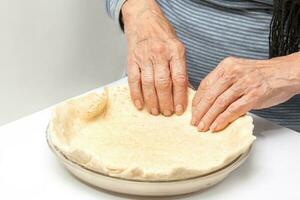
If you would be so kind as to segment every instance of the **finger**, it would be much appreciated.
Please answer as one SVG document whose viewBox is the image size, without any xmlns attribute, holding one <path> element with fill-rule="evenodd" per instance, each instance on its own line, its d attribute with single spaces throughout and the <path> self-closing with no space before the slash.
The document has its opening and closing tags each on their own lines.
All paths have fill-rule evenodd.
<svg viewBox="0 0 300 200">
<path fill-rule="evenodd" d="M 141 74 L 142 88 L 144 100 L 147 108 L 150 113 L 154 115 L 158 115 L 159 114 L 159 110 L 157 97 L 154 82 L 154 74 L 152 64 L 149 60 L 142 68 Z"/>
<path fill-rule="evenodd" d="M 219 78 L 223 76 L 224 72 L 223 69 L 218 66 L 217 68 L 216 68 L 212 71 L 201 81 L 197 91 L 193 99 L 192 104 L 192 111 L 194 110 L 199 103 L 205 93 L 208 89 L 212 87 L 212 86 Z"/>
<path fill-rule="evenodd" d="M 206 113 L 211 107 L 214 103 L 216 99 L 232 85 L 232 81 L 227 79 L 222 76 L 208 89 L 203 93 L 199 103 L 198 104 L 195 108 L 192 113 L 192 121 L 193 125 L 198 125 L 198 129 L 202 131 L 206 130 L 205 129 L 208 125 L 203 122 L 205 121 L 200 121 Z"/>
<path fill-rule="evenodd" d="M 223 129 L 229 124 L 252 109 L 254 105 L 254 102 L 251 94 L 246 94 L 248 95 L 243 96 L 239 99 L 233 103 L 221 114 L 216 118 L 211 127 L 212 131 L 219 131 Z"/>
<path fill-rule="evenodd" d="M 211 73 L 210 73 L 202 80 L 201 81 L 198 88 L 192 101 L 192 111 L 194 110 L 199 103 L 202 97 L 205 92 L 210 86 L 211 83 L 212 85 Z"/>
<path fill-rule="evenodd" d="M 174 106 L 176 114 L 179 115 L 183 113 L 186 108 L 187 104 L 187 96 L 188 80 L 187 76 L 185 60 L 183 59 L 179 59 L 173 58 L 170 63 L 172 81 L 173 83 L 173 90 Z"/>
<path fill-rule="evenodd" d="M 128 62 L 128 83 L 129 85 L 131 98 L 137 108 L 138 109 L 142 109 L 144 104 L 142 92 L 141 83 L 141 76 L 139 67 L 137 63 L 133 62 Z"/>
<path fill-rule="evenodd" d="M 160 60 L 157 64 L 156 62 L 154 68 L 155 86 L 158 98 L 160 110 L 165 116 L 169 116 L 172 115 L 173 111 L 173 105 L 172 88 L 172 84 L 168 62 Z"/>
<path fill-rule="evenodd" d="M 199 122 L 196 117 L 195 119 L 193 116 L 193 113 L 195 113 L 196 108 L 199 104 L 205 93 L 209 88 L 212 81 L 210 74 L 207 77 L 201 81 L 197 91 L 196 90 L 196 94 L 194 96 L 192 103 L 192 114 L 191 125 L 195 126 L 198 125 Z"/>
<path fill-rule="evenodd" d="M 198 126 L 198 130 L 201 131 L 207 131 L 212 124 L 215 119 L 223 112 L 226 110 L 229 105 L 235 101 L 242 95 L 242 91 L 243 91 L 239 84 L 238 83 L 233 85 L 217 98 L 213 104 L 209 109 L 204 115 L 199 124 L 199 125 L 202 124 L 205 126 L 201 127 Z"/>
</svg>

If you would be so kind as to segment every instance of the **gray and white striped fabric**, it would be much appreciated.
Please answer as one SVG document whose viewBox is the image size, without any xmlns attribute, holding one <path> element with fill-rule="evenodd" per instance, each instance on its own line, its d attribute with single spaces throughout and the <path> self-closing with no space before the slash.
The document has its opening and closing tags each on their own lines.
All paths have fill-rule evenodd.
<svg viewBox="0 0 300 200">
<path fill-rule="evenodd" d="M 174 27 L 179 38 L 185 44 L 186 50 L 186 60 L 190 83 L 196 88 L 199 84 L 200 80 L 204 78 L 209 72 L 213 70 L 222 59 L 229 56 L 258 59 L 268 59 L 268 38 L 270 25 L 270 21 L 272 16 L 272 0 L 175 0 L 156 0 L 166 16 Z M 266 109 L 251 112 L 277 123 L 300 132 L 300 95 L 297 95 L 285 103 Z M 107 4 L 107 11 L 111 17 L 118 21 L 121 7 L 125 0 L 106 0 Z"/>
</svg>

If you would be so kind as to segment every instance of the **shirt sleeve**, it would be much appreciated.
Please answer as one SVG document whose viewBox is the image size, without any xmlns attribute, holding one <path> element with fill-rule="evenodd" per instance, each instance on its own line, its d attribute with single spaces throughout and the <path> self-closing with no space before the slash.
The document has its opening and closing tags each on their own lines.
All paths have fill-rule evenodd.
<svg viewBox="0 0 300 200">
<path fill-rule="evenodd" d="M 121 12 L 122 5 L 124 4 L 126 0 L 106 0 L 106 10 L 109 16 L 117 23 L 119 23 L 119 24 L 123 31 L 123 24 Z"/>
</svg>

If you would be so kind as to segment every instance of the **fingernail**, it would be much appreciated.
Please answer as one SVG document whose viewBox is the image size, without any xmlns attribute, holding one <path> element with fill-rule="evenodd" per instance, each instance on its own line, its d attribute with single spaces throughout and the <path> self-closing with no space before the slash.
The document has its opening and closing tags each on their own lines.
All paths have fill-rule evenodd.
<svg viewBox="0 0 300 200">
<path fill-rule="evenodd" d="M 138 109 L 142 109 L 142 105 L 140 100 L 135 100 L 135 105 Z"/>
<path fill-rule="evenodd" d="M 157 108 L 153 108 L 152 107 L 151 112 L 153 115 L 158 115 L 159 113 Z"/>
<path fill-rule="evenodd" d="M 215 123 L 213 123 L 210 128 L 210 129 L 213 133 L 216 129 L 217 127 L 217 124 Z"/>
<path fill-rule="evenodd" d="M 192 126 L 196 126 L 196 118 L 192 118 L 191 123 Z"/>
<path fill-rule="evenodd" d="M 205 127 L 205 123 L 202 121 L 201 120 L 198 126 L 198 130 L 200 131 L 203 131 Z"/>
<path fill-rule="evenodd" d="M 170 110 L 164 110 L 163 113 L 165 116 L 170 116 L 172 114 Z"/>
<path fill-rule="evenodd" d="M 176 114 L 179 115 L 183 113 L 183 106 L 179 104 L 179 105 L 176 106 L 175 111 L 176 109 Z"/>
</svg>

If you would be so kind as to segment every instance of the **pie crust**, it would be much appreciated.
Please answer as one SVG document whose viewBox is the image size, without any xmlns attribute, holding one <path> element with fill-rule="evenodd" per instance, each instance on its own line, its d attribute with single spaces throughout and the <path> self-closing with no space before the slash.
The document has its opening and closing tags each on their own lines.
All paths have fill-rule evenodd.
<svg viewBox="0 0 300 200">
<path fill-rule="evenodd" d="M 110 176 L 134 180 L 159 181 L 178 180 L 190 178 L 206 174 L 221 168 L 231 162 L 249 148 L 255 139 L 252 134 L 253 128 L 252 117 L 246 115 L 233 122 L 225 129 L 217 133 L 205 132 L 198 132 L 195 127 L 190 125 L 191 111 L 191 101 L 194 94 L 193 90 L 189 89 L 189 104 L 184 114 L 180 116 L 174 115 L 170 117 L 150 115 L 146 110 L 138 111 L 131 102 L 128 85 L 124 85 L 107 88 L 100 92 L 92 92 L 76 98 L 71 99 L 59 104 L 54 108 L 49 127 L 51 140 L 55 147 L 61 151 L 68 159 L 84 167 Z"/>
</svg>

